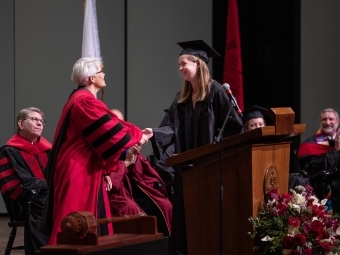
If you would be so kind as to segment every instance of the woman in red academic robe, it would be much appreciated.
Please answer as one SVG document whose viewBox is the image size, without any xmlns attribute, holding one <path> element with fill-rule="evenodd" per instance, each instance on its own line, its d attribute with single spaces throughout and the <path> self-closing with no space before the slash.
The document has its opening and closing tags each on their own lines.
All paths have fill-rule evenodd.
<svg viewBox="0 0 340 255">
<path fill-rule="evenodd" d="M 106 86 L 104 76 L 102 60 L 98 58 L 81 58 L 73 66 L 72 81 L 80 87 L 74 90 L 64 108 L 58 124 L 54 139 L 52 153 L 48 165 L 49 194 L 44 214 L 44 223 L 42 229 L 45 233 L 50 234 L 49 245 L 57 244 L 57 233 L 61 231 L 60 224 L 67 214 L 77 211 L 89 211 L 97 218 L 111 217 L 106 189 L 110 183 L 104 181 L 109 181 L 108 174 L 113 170 L 113 166 L 121 154 L 128 148 L 138 143 L 144 144 L 149 138 L 139 128 L 127 122 L 118 119 L 116 115 L 112 114 L 105 104 L 96 98 L 97 91 Z M 113 234 L 111 223 L 98 226 L 97 235 Z"/>
</svg>

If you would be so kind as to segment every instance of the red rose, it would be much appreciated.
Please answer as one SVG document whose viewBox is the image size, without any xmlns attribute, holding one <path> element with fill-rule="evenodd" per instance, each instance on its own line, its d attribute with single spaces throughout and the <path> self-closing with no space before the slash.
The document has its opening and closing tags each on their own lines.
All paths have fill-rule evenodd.
<svg viewBox="0 0 340 255">
<path fill-rule="evenodd" d="M 327 242 L 325 242 L 319 241 L 318 243 L 321 247 L 323 251 L 323 254 L 325 254 L 325 253 L 330 251 L 330 249 L 331 243 Z"/>
<path fill-rule="evenodd" d="M 320 205 L 321 206 L 318 206 L 314 204 L 311 205 L 313 214 L 320 217 L 325 217 L 323 216 L 327 215 L 327 212 L 326 212 L 324 207 Z"/>
<path fill-rule="evenodd" d="M 287 205 L 281 203 L 277 203 L 275 206 L 275 207 L 269 209 L 269 211 L 271 215 L 276 217 L 277 216 L 281 216 L 285 214 L 288 208 Z"/>
<path fill-rule="evenodd" d="M 312 231 L 312 229 L 310 225 L 308 224 L 304 224 L 302 228 L 302 232 L 307 235 Z"/>
<path fill-rule="evenodd" d="M 330 236 L 328 232 L 324 230 L 322 233 L 322 239 L 328 239 Z"/>
<path fill-rule="evenodd" d="M 314 239 L 319 241 L 323 239 L 322 237 L 322 233 L 315 235 Z"/>
<path fill-rule="evenodd" d="M 300 221 L 304 223 L 305 222 L 309 221 L 309 217 L 305 216 L 306 215 L 301 215 L 300 217 Z"/>
<path fill-rule="evenodd" d="M 313 255 L 312 250 L 311 248 L 306 248 L 302 250 L 301 255 Z"/>
<path fill-rule="evenodd" d="M 273 189 L 269 191 L 268 191 L 266 195 L 267 195 L 267 196 L 270 200 L 275 199 L 277 201 L 278 201 L 280 197 L 278 193 L 277 189 Z"/>
<path fill-rule="evenodd" d="M 318 234 L 321 234 L 323 230 L 323 226 L 321 222 L 317 220 L 314 220 L 311 224 L 311 226 L 314 232 Z"/>
<path fill-rule="evenodd" d="M 296 250 L 292 250 L 290 254 L 291 255 L 301 255 L 299 254 L 301 253 Z"/>
<path fill-rule="evenodd" d="M 290 217 L 288 220 L 288 224 L 294 227 L 296 227 L 300 226 L 300 220 L 296 217 Z"/>
<path fill-rule="evenodd" d="M 283 193 L 281 196 L 282 199 L 291 198 L 294 196 L 291 194 Z"/>
<path fill-rule="evenodd" d="M 286 205 L 282 203 L 278 203 L 276 206 L 277 211 L 277 215 L 281 216 L 285 214 L 287 210 L 287 205 Z"/>
<path fill-rule="evenodd" d="M 302 246 L 304 245 L 306 241 L 306 237 L 302 234 L 296 234 L 294 237 L 294 243 L 298 246 Z"/>
<path fill-rule="evenodd" d="M 292 249 L 294 245 L 294 238 L 291 236 L 284 236 L 282 240 L 282 247 L 285 249 Z"/>
<path fill-rule="evenodd" d="M 285 193 L 281 195 L 281 197 L 280 201 L 285 204 L 289 204 L 287 203 L 290 202 L 292 200 L 293 196 L 293 194 L 285 194 Z"/>
</svg>

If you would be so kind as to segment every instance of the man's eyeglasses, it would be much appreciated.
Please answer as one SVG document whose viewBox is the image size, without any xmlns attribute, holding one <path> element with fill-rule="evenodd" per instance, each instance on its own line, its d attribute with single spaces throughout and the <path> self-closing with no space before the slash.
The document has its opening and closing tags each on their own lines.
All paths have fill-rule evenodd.
<svg viewBox="0 0 340 255">
<path fill-rule="evenodd" d="M 104 69 L 102 69 L 98 72 L 96 72 L 96 74 L 103 73 L 104 73 Z"/>
<path fill-rule="evenodd" d="M 45 126 L 46 122 L 45 120 L 34 117 L 27 117 L 29 118 L 23 119 L 21 120 L 24 121 L 28 119 L 36 123 L 39 122 L 41 122 L 43 126 L 44 124 Z"/>
</svg>

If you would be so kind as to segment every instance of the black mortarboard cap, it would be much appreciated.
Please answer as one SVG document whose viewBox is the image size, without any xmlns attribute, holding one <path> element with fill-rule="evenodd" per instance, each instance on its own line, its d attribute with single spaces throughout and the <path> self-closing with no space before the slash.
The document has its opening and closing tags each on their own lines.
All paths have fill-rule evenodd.
<svg viewBox="0 0 340 255">
<path fill-rule="evenodd" d="M 212 48 L 202 40 L 192 40 L 194 41 L 179 42 L 178 45 L 182 47 L 184 49 L 180 54 L 179 56 L 184 55 L 193 55 L 199 58 L 205 62 L 205 63 L 209 63 L 209 58 L 214 57 L 220 57 L 220 54 L 218 53 Z"/>
<path fill-rule="evenodd" d="M 255 105 L 253 105 L 242 112 L 243 116 L 243 123 L 245 123 L 250 120 L 253 119 L 257 118 L 261 118 L 265 119 L 265 116 L 268 110 L 268 109 L 263 108 Z"/>
</svg>

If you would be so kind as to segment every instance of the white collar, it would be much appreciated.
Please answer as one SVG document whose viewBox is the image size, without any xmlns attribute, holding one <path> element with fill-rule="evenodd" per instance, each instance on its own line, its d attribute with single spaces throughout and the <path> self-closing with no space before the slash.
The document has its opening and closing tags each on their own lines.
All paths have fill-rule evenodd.
<svg viewBox="0 0 340 255">
<path fill-rule="evenodd" d="M 332 136 L 328 136 L 328 138 L 329 140 L 334 139 L 335 140 L 336 133 L 331 137 Z"/>
</svg>

